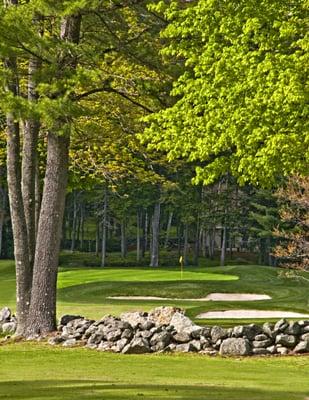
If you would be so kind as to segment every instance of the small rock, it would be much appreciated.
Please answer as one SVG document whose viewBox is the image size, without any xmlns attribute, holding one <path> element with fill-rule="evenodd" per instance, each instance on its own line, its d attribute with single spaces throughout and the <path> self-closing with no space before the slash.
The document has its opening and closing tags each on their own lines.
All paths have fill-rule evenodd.
<svg viewBox="0 0 309 400">
<path fill-rule="evenodd" d="M 251 352 L 251 347 L 249 342 L 247 339 L 239 338 L 230 338 L 223 340 L 223 341 L 220 347 L 220 354 L 223 355 L 229 355 L 242 356 L 249 355 Z"/>
<path fill-rule="evenodd" d="M 301 328 L 298 322 L 290 321 L 288 327 L 285 329 L 284 333 L 288 334 L 289 335 L 294 335 L 296 336 L 300 334 L 301 330 Z"/>
<path fill-rule="evenodd" d="M 265 339 L 267 340 L 259 341 L 253 341 L 252 344 L 254 348 L 266 348 L 270 346 L 273 342 L 271 339 Z"/>
<path fill-rule="evenodd" d="M 78 315 L 64 315 L 62 316 L 61 316 L 59 324 L 62 325 L 66 325 L 71 321 L 75 320 L 76 319 L 83 319 L 83 317 Z"/>
<path fill-rule="evenodd" d="M 181 343 L 186 343 L 190 341 L 191 339 L 191 338 L 190 334 L 189 334 L 185 332 L 178 332 L 173 336 L 175 337 L 173 337 L 176 342 Z"/>
<path fill-rule="evenodd" d="M 178 352 L 185 352 L 183 353 L 190 352 L 195 352 L 197 351 L 195 346 L 190 342 L 189 343 L 185 343 L 176 345 L 175 351 Z"/>
<path fill-rule="evenodd" d="M 2 324 L 1 328 L 3 333 L 6 334 L 12 334 L 16 332 L 17 326 L 16 322 L 6 322 Z"/>
<path fill-rule="evenodd" d="M 134 329 L 138 327 L 138 325 L 141 325 L 147 322 L 148 313 L 142 312 L 127 312 L 129 313 L 124 313 L 120 315 L 120 319 L 123 321 L 128 322 Z"/>
<path fill-rule="evenodd" d="M 295 336 L 292 335 L 280 334 L 276 336 L 276 344 L 279 344 L 285 347 L 291 348 L 295 346 L 296 342 L 296 340 Z"/>
<path fill-rule="evenodd" d="M 211 338 L 213 343 L 215 343 L 220 339 L 225 339 L 227 336 L 227 330 L 221 327 L 217 326 L 213 326 L 211 330 Z"/>
<path fill-rule="evenodd" d="M 280 347 L 282 346 L 278 347 L 277 345 L 277 353 L 281 354 L 282 355 L 286 355 L 290 352 L 289 351 L 286 347 Z"/>
<path fill-rule="evenodd" d="M 73 339 L 68 339 L 63 342 L 62 345 L 64 347 L 71 347 L 77 344 L 75 343 L 77 342 L 75 338 L 71 338 Z"/>
<path fill-rule="evenodd" d="M 288 321 L 284 319 L 279 320 L 275 325 L 274 328 L 275 333 L 276 332 L 281 332 L 283 333 L 284 331 L 289 325 Z"/>
<path fill-rule="evenodd" d="M 56 337 L 52 337 L 48 339 L 48 343 L 51 345 L 56 345 L 61 343 L 65 340 L 60 336 L 54 336 Z"/>
<path fill-rule="evenodd" d="M 304 353 L 309 352 L 309 341 L 301 341 L 301 343 L 300 341 L 294 349 L 293 352 L 296 353 Z"/>
<path fill-rule="evenodd" d="M 256 355 L 264 355 L 271 354 L 269 350 L 265 348 L 254 348 L 252 351 L 253 354 Z"/>
<path fill-rule="evenodd" d="M 156 324 L 157 325 L 170 325 L 173 317 L 176 313 L 184 314 L 183 310 L 179 308 L 166 306 L 161 306 L 163 307 L 158 307 L 153 310 L 149 313 L 149 320 Z"/>
<path fill-rule="evenodd" d="M 255 336 L 254 340 L 257 341 L 262 341 L 269 340 L 269 337 L 267 335 L 263 334 L 258 334 L 260 335 Z"/>
<path fill-rule="evenodd" d="M 151 351 L 147 340 L 143 338 L 134 338 L 131 343 L 128 344 L 123 348 L 122 353 L 125 354 L 139 354 L 148 353 Z"/>
<path fill-rule="evenodd" d="M 98 345 L 97 350 L 105 352 L 106 351 L 112 351 L 112 347 L 114 343 L 106 341 L 103 341 Z"/>
<path fill-rule="evenodd" d="M 272 337 L 273 339 L 274 334 L 274 330 L 275 324 L 269 322 L 265 322 L 267 323 L 264 323 L 262 328 L 264 333 L 270 337 Z"/>
<path fill-rule="evenodd" d="M 304 341 L 305 341 L 309 342 L 309 332 L 307 333 L 306 333 L 301 336 L 301 340 Z"/>
<path fill-rule="evenodd" d="M 3 322 L 10 321 L 11 317 L 11 310 L 7 307 L 5 307 L 0 310 L 0 322 Z"/>
</svg>

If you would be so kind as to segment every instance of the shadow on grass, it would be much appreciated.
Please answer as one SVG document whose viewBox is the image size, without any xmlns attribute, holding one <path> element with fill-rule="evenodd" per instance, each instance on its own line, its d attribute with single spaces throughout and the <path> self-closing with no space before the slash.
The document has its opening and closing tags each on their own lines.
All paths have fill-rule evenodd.
<svg viewBox="0 0 309 400">
<path fill-rule="evenodd" d="M 86 400 L 131 400 L 135 399 L 154 400 L 166 399 L 198 400 L 296 400 L 303 400 L 307 393 L 277 392 L 277 391 L 247 388 L 233 388 L 221 386 L 208 386 L 197 385 L 193 386 L 175 385 L 130 385 L 98 381 L 70 380 L 57 381 L 53 380 L 46 380 L 42 381 L 13 381 L 0 383 L 0 399 L 21 400 Z"/>
</svg>

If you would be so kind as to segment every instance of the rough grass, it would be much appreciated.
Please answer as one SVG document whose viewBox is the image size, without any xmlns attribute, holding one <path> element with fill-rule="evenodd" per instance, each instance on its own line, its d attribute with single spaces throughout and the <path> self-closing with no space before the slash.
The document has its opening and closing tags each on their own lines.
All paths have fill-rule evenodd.
<svg viewBox="0 0 309 400">
<path fill-rule="evenodd" d="M 122 355 L 102 353 L 85 349 L 73 349 L 55 348 L 36 343 L 0 345 L 0 399 L 73 400 L 92 400 L 96 399 L 113 400 L 153 399 L 215 400 L 304 400 L 309 393 L 309 357 L 242 358 L 236 359 L 213 358 L 196 355 Z"/>
</svg>

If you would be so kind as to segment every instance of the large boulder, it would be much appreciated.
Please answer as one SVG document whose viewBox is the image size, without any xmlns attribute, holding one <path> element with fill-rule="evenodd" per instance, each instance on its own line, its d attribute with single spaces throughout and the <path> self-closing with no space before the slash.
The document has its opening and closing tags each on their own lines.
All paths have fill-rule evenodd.
<svg viewBox="0 0 309 400">
<path fill-rule="evenodd" d="M 176 312 L 171 319 L 170 324 L 170 325 L 174 327 L 175 331 L 180 332 L 186 333 L 190 335 L 191 333 L 195 331 L 200 330 L 200 327 L 195 324 L 187 317 L 180 312 Z"/>
<path fill-rule="evenodd" d="M 297 341 L 295 337 L 296 336 L 284 334 L 278 334 L 276 338 L 276 344 L 282 345 L 284 347 L 291 348 L 295 346 Z"/>
<path fill-rule="evenodd" d="M 148 318 L 148 313 L 142 312 L 126 312 L 128 313 L 123 313 L 120 315 L 120 319 L 123 321 L 128 322 L 134 329 L 138 327 L 138 325 L 142 325 L 145 324 Z"/>
<path fill-rule="evenodd" d="M 219 326 L 213 326 L 211 330 L 211 338 L 213 343 L 216 343 L 218 340 L 227 338 L 228 334 L 227 330 Z"/>
<path fill-rule="evenodd" d="M 66 325 L 70 322 L 76 319 L 83 319 L 83 317 L 78 315 L 64 315 L 60 317 L 60 319 L 59 324 L 62 325 Z"/>
<path fill-rule="evenodd" d="M 163 307 L 158 307 L 152 310 L 149 314 L 149 320 L 156 324 L 157 325 L 167 325 L 171 324 L 171 321 L 173 317 L 176 313 L 184 314 L 184 310 L 181 310 L 180 308 L 165 306 L 161 306 Z"/>
<path fill-rule="evenodd" d="M 250 344 L 248 340 L 243 338 L 229 338 L 222 341 L 219 351 L 221 355 L 245 356 L 251 354 L 251 348 Z"/>
</svg>

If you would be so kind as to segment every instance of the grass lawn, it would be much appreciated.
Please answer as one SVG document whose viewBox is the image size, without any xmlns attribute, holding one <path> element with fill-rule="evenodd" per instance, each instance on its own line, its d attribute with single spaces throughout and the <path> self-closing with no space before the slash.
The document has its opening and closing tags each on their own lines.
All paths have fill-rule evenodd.
<svg viewBox="0 0 309 400">
<path fill-rule="evenodd" d="M 49 347 L 43 344 L 19 343 L 0 346 L 0 399 L 41 400 L 131 400 L 135 399 L 156 400 L 162 399 L 203 400 L 303 400 L 309 395 L 309 357 L 289 357 L 224 359 L 197 355 L 123 355 L 102 353 L 85 349 L 69 349 Z"/>
<path fill-rule="evenodd" d="M 21 400 L 90 400 L 94 399 L 113 400 L 149 399 L 216 400 L 305 400 L 309 395 L 309 357 L 259 357 L 232 359 L 218 357 L 214 358 L 198 355 L 124 355 L 101 353 L 97 351 L 80 348 L 70 349 L 49 346 L 43 343 L 27 343 L 0 344 L 0 399 Z M 68 264 L 60 267 L 58 291 L 58 313 L 73 313 L 96 318 L 108 313 L 116 315 L 123 311 L 140 309 L 145 310 L 164 304 L 175 305 L 186 308 L 187 314 L 193 318 L 202 311 L 238 308 L 276 309 L 303 312 L 309 312 L 309 283 L 278 276 L 278 269 L 260 266 L 192 267 L 186 269 L 181 280 L 179 269 L 170 267 L 154 269 L 144 268 L 79 268 Z M 273 300 L 253 302 L 185 302 L 181 298 L 202 298 L 212 292 L 239 292 L 269 294 Z M 15 292 L 14 263 L 9 261 L 0 261 L 0 305 L 15 306 Z M 175 301 L 149 301 L 109 300 L 106 296 L 135 295 L 173 297 L 180 299 Z M 241 321 L 205 321 L 198 322 L 232 325 Z"/>
<path fill-rule="evenodd" d="M 69 313 L 81 314 L 93 318 L 98 318 L 106 314 L 112 314 L 117 315 L 124 311 L 133 310 L 148 310 L 160 305 L 174 305 L 185 308 L 188 316 L 194 319 L 197 314 L 210 310 L 243 309 L 260 309 L 283 310 L 309 313 L 309 281 L 303 280 L 296 280 L 280 276 L 277 268 L 249 265 L 237 265 L 222 267 L 187 267 L 181 279 L 179 268 L 167 267 L 155 269 L 138 267 L 116 268 L 81 268 L 65 265 L 60 268 L 58 284 L 58 314 Z M 267 294 L 273 299 L 251 302 L 205 302 L 183 301 L 182 298 L 202 298 L 213 292 L 233 292 Z M 15 283 L 13 262 L 7 261 L 0 261 L 0 305 L 8 305 L 13 308 L 15 304 Z M 122 300 L 108 299 L 109 296 L 156 296 L 180 299 L 171 301 L 157 300 Z M 220 321 L 198 320 L 199 324 L 219 322 L 226 325 L 233 324 L 233 321 L 225 320 Z"/>
</svg>

